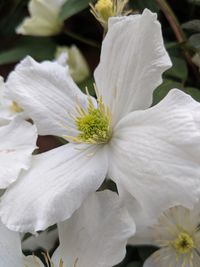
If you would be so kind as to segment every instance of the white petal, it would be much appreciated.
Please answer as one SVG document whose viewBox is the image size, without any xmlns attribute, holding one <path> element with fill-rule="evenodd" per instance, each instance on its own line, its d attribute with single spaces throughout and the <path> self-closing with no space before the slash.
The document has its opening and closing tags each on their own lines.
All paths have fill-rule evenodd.
<svg viewBox="0 0 200 267">
<path fill-rule="evenodd" d="M 149 218 L 148 214 L 144 211 L 140 205 L 132 195 L 126 190 L 125 190 L 123 186 L 118 183 L 117 187 L 118 189 L 119 195 L 122 202 L 126 207 L 128 209 L 129 213 L 134 220 L 136 225 L 136 232 L 134 236 L 129 239 L 128 244 L 133 245 L 155 245 L 155 233 L 152 229 L 152 225 L 157 221 L 153 218 Z"/>
<path fill-rule="evenodd" d="M 0 127 L 0 141 L 1 139 L 0 148 L 0 188 L 5 188 L 16 180 L 19 174 L 22 169 L 28 169 L 32 155 L 33 151 L 36 147 L 37 134 L 35 126 L 25 121 L 16 118 L 8 124 Z"/>
<path fill-rule="evenodd" d="M 9 230 L 0 222 L 0 237 L 1 235 L 0 242 L 0 266 L 3 267 L 21 267 L 23 266 L 22 257 L 21 245 L 19 233 L 13 232 Z"/>
<path fill-rule="evenodd" d="M 69 117 L 69 113 L 73 114 L 78 100 L 85 103 L 87 100 L 87 96 L 83 94 L 75 84 L 65 68 L 55 62 L 50 62 L 46 61 L 42 63 L 38 63 L 30 57 L 25 58 L 10 75 L 6 84 L 8 97 L 17 102 L 33 120 L 37 127 L 40 135 L 55 135 L 60 136 L 67 135 L 71 135 L 71 131 L 66 129 L 65 126 L 71 126 L 73 131 L 74 124 Z"/>
<path fill-rule="evenodd" d="M 145 10 L 142 15 L 130 16 L 119 19 L 110 20 L 111 25 L 105 38 L 102 47 L 100 63 L 95 72 L 95 78 L 98 90 L 102 96 L 105 103 L 110 107 L 114 117 L 114 123 L 131 111 L 139 109 L 144 109 L 150 106 L 152 101 L 152 95 L 153 91 L 162 81 L 161 76 L 163 72 L 171 66 L 171 63 L 168 55 L 164 47 L 162 36 L 160 23 L 157 20 L 156 15 L 147 10 Z"/>
<path fill-rule="evenodd" d="M 35 156 L 32 165 L 29 171 L 23 173 L 19 180 L 5 192 L 1 200 L 0 209 L 2 220 L 10 229 L 23 232 L 32 232 L 44 229 L 51 225 L 69 218 L 74 211 L 78 208 L 89 193 L 98 189 L 107 173 L 107 156 L 104 147 L 90 146 L 77 146 L 72 144 L 68 144 L 63 146 L 39 155 Z"/>
<path fill-rule="evenodd" d="M 27 266 L 28 267 L 45 267 L 39 258 L 35 256 L 26 256 L 28 257 L 24 257 L 23 261 L 23 265 L 19 267 Z"/>
<path fill-rule="evenodd" d="M 113 266 L 120 262 L 124 258 L 127 239 L 135 233 L 135 226 L 132 220 L 129 216 L 126 209 L 122 206 L 116 193 L 106 190 L 106 191 L 94 193 L 87 198 L 82 205 L 74 214 L 70 219 L 58 225 L 60 241 L 59 253 L 64 263 L 64 267 L 70 266 L 74 266 L 77 259 L 77 267 L 102 267 Z"/>
<path fill-rule="evenodd" d="M 179 204 L 191 208 L 198 198 L 200 187 L 200 145 L 200 104 L 184 93 L 176 89 L 171 91 L 166 98 L 157 105 L 146 111 L 135 111 L 128 115 L 119 122 L 115 129 L 111 144 L 111 155 L 110 170 L 109 174 L 111 178 L 123 185 L 138 201 L 143 208 L 152 216 L 159 213 L 168 208 Z"/>
<path fill-rule="evenodd" d="M 49 231 L 45 231 L 36 236 L 33 235 L 29 237 L 24 241 L 22 243 L 22 249 L 24 250 L 28 250 L 33 251 L 38 249 L 39 248 L 43 249 L 45 251 L 49 251 L 54 248 L 55 248 L 56 241 L 58 240 L 58 233 L 57 229 L 56 229 Z"/>
</svg>

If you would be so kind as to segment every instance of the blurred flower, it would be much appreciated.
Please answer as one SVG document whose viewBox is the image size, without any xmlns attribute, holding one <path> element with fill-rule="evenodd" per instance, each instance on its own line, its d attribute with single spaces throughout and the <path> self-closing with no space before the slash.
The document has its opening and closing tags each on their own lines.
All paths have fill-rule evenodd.
<svg viewBox="0 0 200 267">
<path fill-rule="evenodd" d="M 0 266 L 5 267 L 21 267 L 25 266 L 30 267 L 42 267 L 44 266 L 40 260 L 37 257 L 33 256 L 29 256 L 25 257 L 22 253 L 21 244 L 19 233 L 13 232 L 9 230 L 0 222 L 0 234 L 1 238 L 0 243 Z"/>
<path fill-rule="evenodd" d="M 57 62 L 63 66 L 68 66 L 69 68 L 69 72 L 73 79 L 76 83 L 79 83 L 83 81 L 87 78 L 88 78 L 90 74 L 89 67 L 86 61 L 86 60 L 79 49 L 74 45 L 70 46 L 72 47 L 65 47 L 67 46 L 59 47 L 57 48 L 56 55 L 56 62 Z"/>
<path fill-rule="evenodd" d="M 199 227 L 200 221 L 200 208 L 199 203 L 195 205 L 194 209 L 191 210 L 181 206 L 176 206 L 169 209 L 162 214 L 158 219 L 151 223 L 146 216 L 141 214 L 142 210 L 140 209 L 135 210 L 134 216 L 137 216 L 137 222 L 136 227 L 138 227 L 139 232 L 136 237 L 137 238 L 132 238 L 130 243 L 133 245 L 145 245 L 150 244 L 161 248 L 148 258 L 144 264 L 144 267 L 152 267 L 156 266 L 163 267 L 175 266 L 186 267 L 199 267 L 200 259 L 200 231 Z M 138 221 L 138 215 L 140 219 Z M 146 227 L 143 225 L 146 224 Z"/>
<path fill-rule="evenodd" d="M 91 8 L 91 12 L 94 16 L 101 24 L 107 31 L 108 25 L 108 21 L 110 17 L 115 17 L 124 15 L 128 15 L 131 11 L 130 10 L 125 12 L 125 8 L 129 0 L 98 0 L 96 4 L 95 5 L 91 4 L 90 3 Z"/>
<path fill-rule="evenodd" d="M 142 15 L 138 15 L 111 19 L 108 33 L 103 41 L 100 62 L 94 74 L 96 84 L 97 100 L 88 95 L 81 92 L 64 67 L 56 63 L 48 62 L 38 63 L 29 57 L 22 61 L 10 75 L 7 82 L 6 87 L 12 97 L 29 115 L 36 125 L 40 135 L 53 135 L 65 138 L 69 143 L 48 152 L 34 156 L 32 166 L 27 172 L 23 172 L 17 182 L 4 193 L 0 205 L 0 213 L 3 222 L 13 230 L 28 231 L 32 232 L 44 229 L 48 226 L 68 218 L 81 204 L 88 194 L 97 190 L 107 176 L 116 182 L 118 189 L 121 185 L 132 197 L 136 198 L 145 211 L 154 215 L 159 213 L 173 204 L 178 203 L 191 207 L 196 200 L 200 184 L 200 104 L 181 91 L 174 89 L 158 104 L 151 108 L 153 91 L 162 81 L 162 73 L 172 65 L 163 43 L 161 28 L 156 15 L 145 9 Z"/>
<path fill-rule="evenodd" d="M 195 53 L 195 54 L 192 58 L 193 63 L 198 67 L 198 68 L 200 72 L 200 54 L 199 53 Z"/>
<path fill-rule="evenodd" d="M 62 26 L 62 22 L 60 21 L 58 16 L 62 6 L 66 0 L 30 0 L 28 7 L 30 13 L 30 17 L 25 18 L 23 22 L 22 22 L 15 31 L 19 34 L 37 36 L 49 36 L 58 34 L 61 30 Z"/>
</svg>

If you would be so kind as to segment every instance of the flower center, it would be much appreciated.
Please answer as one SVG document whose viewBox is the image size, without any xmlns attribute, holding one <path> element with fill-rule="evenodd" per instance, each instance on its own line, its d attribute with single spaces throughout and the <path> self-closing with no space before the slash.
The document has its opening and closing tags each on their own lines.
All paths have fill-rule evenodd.
<svg viewBox="0 0 200 267">
<path fill-rule="evenodd" d="M 97 106 L 94 106 L 93 102 L 90 96 L 88 96 L 88 104 L 87 109 L 85 109 L 80 105 L 76 106 L 77 115 L 74 119 L 75 125 L 78 131 L 78 135 L 74 137 L 70 136 L 65 136 L 68 140 L 76 143 L 99 144 L 108 143 L 111 137 L 112 133 L 112 121 L 110 112 L 108 108 L 103 102 L 101 96 L 97 103 Z"/>
<path fill-rule="evenodd" d="M 112 0 L 100 0 L 96 3 L 95 8 L 96 11 L 103 20 L 107 21 L 109 17 L 113 16 L 113 4 Z"/>
<path fill-rule="evenodd" d="M 192 238 L 189 234 L 185 232 L 181 232 L 175 240 L 173 241 L 172 242 L 173 247 L 176 249 L 177 253 L 182 254 L 184 254 L 190 252 L 190 250 L 194 248 L 194 242 Z"/>
</svg>

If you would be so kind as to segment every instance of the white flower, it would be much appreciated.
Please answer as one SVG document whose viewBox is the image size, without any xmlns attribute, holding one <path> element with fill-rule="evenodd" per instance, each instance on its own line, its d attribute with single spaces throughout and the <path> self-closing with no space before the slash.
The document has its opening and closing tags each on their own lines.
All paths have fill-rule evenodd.
<svg viewBox="0 0 200 267">
<path fill-rule="evenodd" d="M 59 16 L 58 16 L 62 6 L 66 0 L 30 0 L 28 7 L 30 15 L 30 17 L 25 18 L 23 22 L 22 22 L 15 31 L 19 34 L 37 36 L 49 36 L 57 34 L 61 31 L 62 25 L 61 21 L 59 20 Z"/>
<path fill-rule="evenodd" d="M 158 220 L 152 221 L 151 222 L 146 218 L 146 214 L 140 214 L 142 213 L 141 209 L 136 209 L 134 215 L 140 218 L 137 222 L 138 232 L 136 238 L 132 238 L 130 243 L 135 245 L 148 244 L 154 245 L 159 247 L 160 249 L 147 259 L 145 263 L 144 262 L 144 267 L 167 267 L 171 266 L 178 267 L 199 267 L 200 261 L 200 214 L 199 203 L 192 210 L 188 209 L 181 206 L 172 207 L 166 211 L 160 216 Z M 143 226 L 146 224 L 146 227 Z"/>
<path fill-rule="evenodd" d="M 17 117 L 11 121 L 9 121 L 4 119 L 0 119 L 0 163 L 1 161 L 0 168 L 0 189 L 8 187 L 11 183 L 15 182 L 19 175 L 22 170 L 26 170 L 29 168 L 33 150 L 36 148 L 37 132 L 36 127 L 28 122 L 24 121 Z"/>
<path fill-rule="evenodd" d="M 21 242 L 20 238 L 19 233 L 13 232 L 9 230 L 0 222 L 0 237 L 1 235 L 0 244 L 0 266 L 3 267 L 21 267 L 25 266 L 30 267 L 43 267 L 43 265 L 39 259 L 33 256 L 31 256 L 25 257 L 22 253 L 21 246 Z"/>
<path fill-rule="evenodd" d="M 40 135 L 54 135 L 66 138 L 70 143 L 42 154 L 34 156 L 32 167 L 28 172 L 23 172 L 19 180 L 3 195 L 0 207 L 0 214 L 3 221 L 9 228 L 26 232 L 45 229 L 49 225 L 69 218 L 91 191 L 96 191 L 102 183 L 106 176 L 114 180 L 118 187 L 123 186 L 131 195 L 135 197 L 147 212 L 156 214 L 176 203 L 190 207 L 197 198 L 200 182 L 200 105 L 189 96 L 179 90 L 173 89 L 164 100 L 154 107 L 147 109 L 151 104 L 153 91 L 162 81 L 161 76 L 164 71 L 172 65 L 164 47 L 160 25 L 155 15 L 146 9 L 143 14 L 133 16 L 111 19 L 108 33 L 103 41 L 100 64 L 95 72 L 95 78 L 98 95 L 98 101 L 82 93 L 72 80 L 70 75 L 66 75 L 66 68 L 54 63 L 46 62 L 39 64 L 29 57 L 24 60 L 9 77 L 7 84 L 7 89 L 12 98 L 20 105 L 35 123 Z"/>
<path fill-rule="evenodd" d="M 67 46 L 59 47 L 57 48 L 56 57 L 56 62 L 60 64 L 65 67 L 66 66 L 70 67 L 69 68 L 69 72 L 73 79 L 76 83 L 79 83 L 85 80 L 89 76 L 90 72 L 89 67 L 86 61 L 86 60 L 79 49 L 74 45 L 70 46 L 72 47 L 65 47 Z"/>
</svg>

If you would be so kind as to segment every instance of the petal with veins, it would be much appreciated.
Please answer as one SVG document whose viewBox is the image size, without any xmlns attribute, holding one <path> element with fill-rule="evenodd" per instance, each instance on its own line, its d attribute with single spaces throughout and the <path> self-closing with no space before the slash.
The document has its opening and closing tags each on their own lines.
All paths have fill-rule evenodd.
<svg viewBox="0 0 200 267">
<path fill-rule="evenodd" d="M 91 194 L 84 202 L 80 208 L 76 211 L 70 219 L 58 225 L 60 241 L 60 245 L 55 257 L 59 263 L 59 257 L 64 261 L 64 267 L 70 266 L 85 267 L 102 267 L 113 266 L 120 262 L 125 257 L 125 249 L 128 238 L 135 233 L 135 226 L 127 211 L 121 203 L 117 194 L 107 190 L 105 191 Z"/>
<path fill-rule="evenodd" d="M 157 105 L 145 111 L 136 111 L 128 115 L 120 121 L 114 130 L 114 135 L 111 141 L 110 148 L 110 166 L 108 175 L 118 183 L 122 184 L 124 187 L 140 204 L 152 217 L 157 214 L 170 207 L 179 204 L 191 208 L 198 197 L 200 187 L 200 145 L 200 105 L 189 96 L 181 91 L 175 89 L 170 92 L 166 98 Z"/>
<path fill-rule="evenodd" d="M 58 136 L 69 135 L 74 135 L 75 128 L 74 126 L 74 122 L 69 114 L 74 114 L 77 103 L 81 102 L 85 107 L 87 102 L 87 96 L 81 92 L 72 79 L 66 69 L 66 67 L 63 67 L 55 62 L 50 62 L 46 61 L 42 63 L 38 63 L 29 56 L 22 61 L 10 75 L 6 84 L 7 96 L 18 103 L 30 117 L 33 120 L 37 127 L 40 135 L 54 135 Z M 71 128 L 70 130 L 65 125 Z"/>
<path fill-rule="evenodd" d="M 102 47 L 100 63 L 95 72 L 95 78 L 99 94 L 103 96 L 103 101 L 109 106 L 114 117 L 113 119 L 114 123 L 131 111 L 141 109 L 145 109 L 151 105 L 152 101 L 152 95 L 153 91 L 162 81 L 161 74 L 171 66 L 171 62 L 167 53 L 164 47 L 160 24 L 157 20 L 156 15 L 147 10 L 145 10 L 142 15 L 136 15 L 125 17 L 118 19 L 114 18 L 109 21 L 111 25 L 105 38 Z"/>
<path fill-rule="evenodd" d="M 6 191 L 2 197 L 0 207 L 0 214 L 3 222 L 12 230 L 23 232 L 34 232 L 39 230 L 43 230 L 49 226 L 69 218 L 72 214 L 81 204 L 88 194 L 98 189 L 105 177 L 108 169 L 107 162 L 107 155 L 105 152 L 105 147 L 97 146 L 91 146 L 68 144 L 34 157 L 31 168 L 26 172 L 23 173 L 18 181 Z"/>
</svg>

